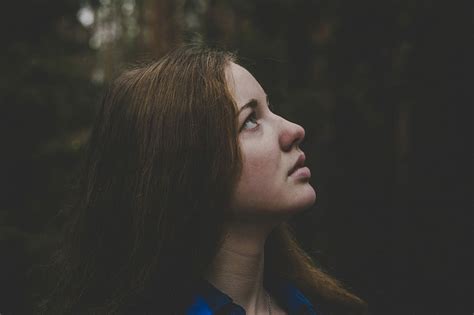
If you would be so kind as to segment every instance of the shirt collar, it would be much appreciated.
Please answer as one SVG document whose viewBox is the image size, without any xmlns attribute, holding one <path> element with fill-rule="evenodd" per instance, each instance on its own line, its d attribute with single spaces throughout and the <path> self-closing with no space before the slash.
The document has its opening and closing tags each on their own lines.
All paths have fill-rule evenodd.
<svg viewBox="0 0 474 315">
<path fill-rule="evenodd" d="M 230 297 L 205 280 L 201 280 L 196 287 L 196 292 L 192 302 L 185 315 L 213 315 L 226 310 L 225 314 L 245 315 L 245 311 L 242 307 L 234 303 L 231 297 Z M 310 301 L 305 297 L 301 291 L 288 281 L 276 278 L 270 279 L 266 278 L 264 284 L 265 289 L 270 292 L 282 307 L 287 311 L 289 315 L 317 315 Z"/>
</svg>

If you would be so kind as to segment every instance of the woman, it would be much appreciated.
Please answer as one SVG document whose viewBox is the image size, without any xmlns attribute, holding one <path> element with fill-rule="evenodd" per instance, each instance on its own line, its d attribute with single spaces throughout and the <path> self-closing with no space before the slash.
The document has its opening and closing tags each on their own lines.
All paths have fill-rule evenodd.
<svg viewBox="0 0 474 315">
<path fill-rule="evenodd" d="M 305 136 L 303 128 L 271 112 L 265 92 L 251 74 L 236 63 L 234 56 L 228 53 L 192 46 L 177 49 L 153 64 L 125 72 L 110 87 L 98 114 L 86 151 L 75 203 L 70 212 L 71 220 L 55 268 L 61 276 L 58 285 L 44 307 L 45 312 L 71 313 L 190 314 L 326 314 L 363 313 L 365 308 L 362 301 L 347 291 L 336 281 L 318 269 L 297 243 L 285 222 L 288 218 L 313 204 L 317 195 L 309 183 L 310 171 L 304 164 L 305 156 L 298 146 Z"/>
</svg>

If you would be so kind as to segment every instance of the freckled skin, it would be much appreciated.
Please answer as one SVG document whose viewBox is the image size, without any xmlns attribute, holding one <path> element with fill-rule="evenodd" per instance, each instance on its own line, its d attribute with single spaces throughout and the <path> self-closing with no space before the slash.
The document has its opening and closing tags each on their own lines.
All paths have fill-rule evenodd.
<svg viewBox="0 0 474 315">
<path fill-rule="evenodd" d="M 254 128 L 244 128 L 239 135 L 239 142 L 243 160 L 243 166 L 242 173 L 233 196 L 231 204 L 234 211 L 243 218 L 248 217 L 258 217 L 262 218 L 277 217 L 287 217 L 310 206 L 315 202 L 316 194 L 308 179 L 288 177 L 288 172 L 294 165 L 301 153 L 298 145 L 304 137 L 305 133 L 303 128 L 271 112 L 267 106 L 266 93 L 254 77 L 245 69 L 231 62 L 227 69 L 226 75 L 229 86 L 239 109 L 251 99 L 256 99 L 259 104 L 255 110 L 258 127 Z M 239 116 L 239 127 L 243 125 L 245 120 L 253 110 L 249 108 L 243 110 Z"/>
</svg>

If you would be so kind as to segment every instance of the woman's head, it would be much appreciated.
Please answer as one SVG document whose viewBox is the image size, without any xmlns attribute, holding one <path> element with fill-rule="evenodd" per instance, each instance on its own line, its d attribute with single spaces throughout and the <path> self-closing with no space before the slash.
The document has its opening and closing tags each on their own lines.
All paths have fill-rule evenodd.
<svg viewBox="0 0 474 315">
<path fill-rule="evenodd" d="M 111 310 L 150 294 L 162 309 L 166 303 L 172 308 L 184 305 L 183 296 L 191 290 L 193 281 L 203 275 L 217 251 L 224 235 L 224 222 L 235 219 L 283 218 L 312 204 L 316 198 L 305 170 L 290 174 L 302 161 L 303 155 L 298 146 L 304 136 L 304 130 L 271 112 L 267 106 L 266 94 L 255 79 L 244 69 L 236 64 L 232 54 L 198 47 L 184 47 L 170 53 L 155 63 L 126 72 L 116 79 L 110 87 L 99 110 L 86 150 L 73 204 L 69 212 L 69 223 L 65 228 L 66 235 L 57 260 L 60 277 L 56 292 L 59 310 L 80 307 L 84 309 Z M 276 255 L 285 255 L 290 263 L 298 251 L 282 251 L 282 247 L 298 246 L 288 238 L 286 245 L 275 239 Z M 309 265 L 292 263 L 300 272 Z M 52 297 L 49 307 L 54 306 L 55 301 Z"/>
<path fill-rule="evenodd" d="M 304 136 L 303 128 L 285 120 L 269 110 L 267 97 L 261 86 L 249 72 L 236 64 L 233 54 L 195 47 L 184 47 L 172 52 L 157 62 L 141 68 L 126 72 L 115 81 L 105 99 L 91 138 L 90 148 L 95 157 L 88 162 L 96 167 L 95 188 L 107 187 L 110 196 L 120 196 L 119 204 L 124 216 L 129 215 L 133 225 L 128 228 L 134 236 L 134 246 L 140 246 L 146 231 L 150 233 L 146 237 L 151 239 L 156 231 L 163 234 L 159 239 L 166 239 L 166 235 L 176 240 L 185 237 L 191 227 L 200 232 L 196 224 L 221 226 L 224 220 L 256 218 L 282 218 L 313 203 L 316 194 L 308 182 L 308 176 L 288 176 L 304 155 L 298 147 Z"/>
</svg>

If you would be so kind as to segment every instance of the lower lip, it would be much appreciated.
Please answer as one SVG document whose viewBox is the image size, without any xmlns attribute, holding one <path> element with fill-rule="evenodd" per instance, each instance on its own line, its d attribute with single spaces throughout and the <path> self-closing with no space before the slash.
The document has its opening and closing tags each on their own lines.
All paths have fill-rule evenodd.
<svg viewBox="0 0 474 315">
<path fill-rule="evenodd" d="M 307 178 L 311 177 L 311 173 L 309 168 L 307 167 L 303 167 L 299 168 L 289 175 L 289 177 L 300 178 Z"/>
</svg>

